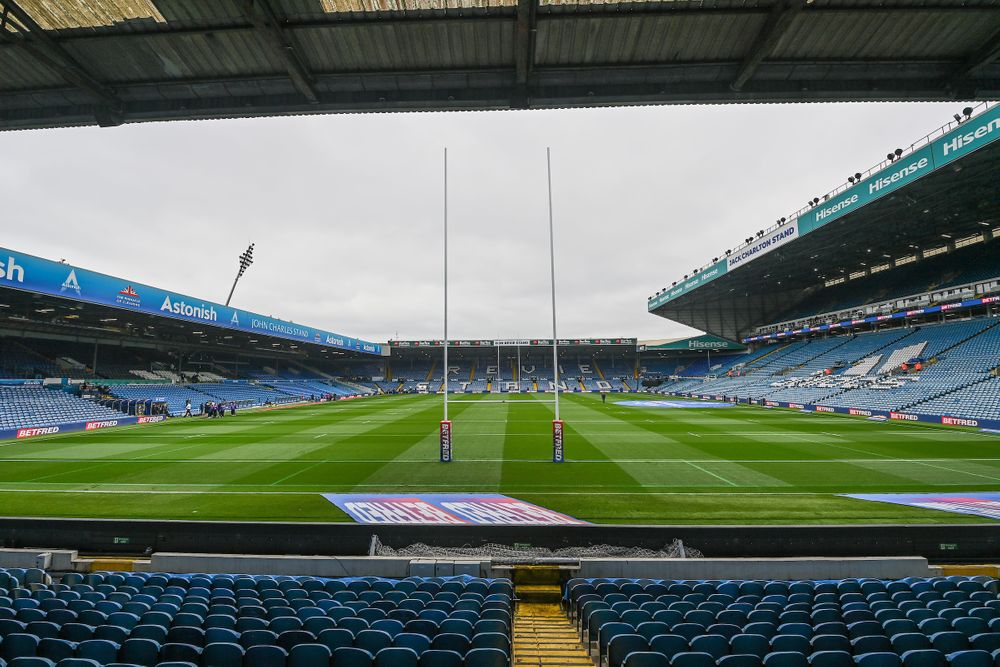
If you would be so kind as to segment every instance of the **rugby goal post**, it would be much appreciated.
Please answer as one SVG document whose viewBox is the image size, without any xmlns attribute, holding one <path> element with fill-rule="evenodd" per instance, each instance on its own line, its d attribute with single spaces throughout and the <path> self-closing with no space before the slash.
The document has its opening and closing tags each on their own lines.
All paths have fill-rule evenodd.
<svg viewBox="0 0 1000 667">
<path fill-rule="evenodd" d="M 443 378 L 443 418 L 440 423 L 439 438 L 439 460 L 443 463 L 452 462 L 454 439 L 453 424 L 448 415 L 449 376 L 448 353 L 449 346 L 448 327 L 448 166 L 447 146 L 444 150 L 443 179 L 443 276 L 444 280 L 443 295 Z M 552 423 L 552 463 L 562 463 L 565 459 L 565 423 L 560 417 L 559 395 L 560 391 L 560 378 L 558 356 L 554 251 L 554 232 L 551 167 L 551 148 L 546 147 L 546 158 L 548 199 L 548 211 L 552 321 L 552 332 L 554 415 Z M 519 362 L 518 377 L 522 370 Z"/>
</svg>

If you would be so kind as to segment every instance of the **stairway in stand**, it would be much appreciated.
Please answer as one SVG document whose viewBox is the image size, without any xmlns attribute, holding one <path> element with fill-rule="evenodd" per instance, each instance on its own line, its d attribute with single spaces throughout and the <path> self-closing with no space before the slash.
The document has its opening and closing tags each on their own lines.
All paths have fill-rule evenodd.
<svg viewBox="0 0 1000 667">
<path fill-rule="evenodd" d="M 517 603 L 514 620 L 513 637 L 513 667 L 595 667 L 581 642 L 577 630 L 560 607 L 561 593 L 558 569 L 545 567 L 515 567 L 513 574 Z"/>
</svg>

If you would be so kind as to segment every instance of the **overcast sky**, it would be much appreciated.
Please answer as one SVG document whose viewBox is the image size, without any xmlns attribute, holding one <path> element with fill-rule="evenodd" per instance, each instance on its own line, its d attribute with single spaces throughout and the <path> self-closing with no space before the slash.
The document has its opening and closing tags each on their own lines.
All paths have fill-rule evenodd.
<svg viewBox="0 0 1000 667">
<path fill-rule="evenodd" d="M 453 338 L 540 337 L 551 333 L 545 147 L 552 146 L 559 335 L 565 337 L 634 336 L 645 339 L 688 335 L 692 329 L 646 313 L 646 297 L 758 230 L 940 125 L 964 105 L 956 104 L 889 104 L 682 106 L 556 111 L 346 115 L 171 123 L 0 133 L 0 179 L 4 192 L 0 245 L 209 300 L 225 302 L 239 255 L 250 240 L 256 242 L 255 263 L 238 286 L 233 303 L 238 307 L 374 341 L 440 337 L 442 324 L 442 147 L 449 148 L 450 278 L 450 333 Z"/>
</svg>

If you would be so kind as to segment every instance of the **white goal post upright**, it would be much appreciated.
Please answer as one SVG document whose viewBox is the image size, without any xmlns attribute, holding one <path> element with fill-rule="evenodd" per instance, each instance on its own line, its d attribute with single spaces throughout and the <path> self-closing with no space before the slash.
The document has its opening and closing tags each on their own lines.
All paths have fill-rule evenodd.
<svg viewBox="0 0 1000 667">
<path fill-rule="evenodd" d="M 443 237 L 444 293 L 443 304 L 444 308 L 443 339 L 444 391 L 443 418 L 440 424 L 440 461 L 444 463 L 451 462 L 452 458 L 452 423 L 449 419 L 448 412 L 448 284 L 448 197 L 447 186 L 448 182 L 447 163 L 447 146 L 444 150 L 443 181 Z"/>
<path fill-rule="evenodd" d="M 559 402 L 560 382 L 557 335 L 554 248 L 554 234 L 551 165 L 551 147 L 546 147 L 547 169 L 548 207 L 550 254 L 551 299 L 552 309 L 552 338 L 553 360 L 554 395 L 553 446 L 553 454 L 552 459 L 554 463 L 560 463 L 564 461 L 564 423 L 560 418 L 560 406 Z"/>
<path fill-rule="evenodd" d="M 443 299 L 444 322 L 443 357 L 444 370 L 443 391 L 443 417 L 440 423 L 440 460 L 443 464 L 453 460 L 453 436 L 452 423 L 449 419 L 448 410 L 449 401 L 448 334 L 448 191 L 447 149 L 445 146 L 443 172 L 443 276 L 444 280 Z M 547 164 L 548 201 L 552 319 L 553 379 L 554 400 L 553 439 L 552 461 L 556 463 L 564 462 L 564 423 L 560 417 L 559 394 L 560 382 L 556 312 L 554 248 L 554 232 L 551 177 L 551 148 L 546 148 Z M 518 369 L 517 376 L 520 383 L 522 370 L 521 363 L 520 344 L 517 348 Z M 500 342 L 497 346 L 498 363 L 497 380 L 501 377 Z M 480 404 L 484 401 L 471 401 L 456 399 L 458 403 L 475 402 Z"/>
</svg>

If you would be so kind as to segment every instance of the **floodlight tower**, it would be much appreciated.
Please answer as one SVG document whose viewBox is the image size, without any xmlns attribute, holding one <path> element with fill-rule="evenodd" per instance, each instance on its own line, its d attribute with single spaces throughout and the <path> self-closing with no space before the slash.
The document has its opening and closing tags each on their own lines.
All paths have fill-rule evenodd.
<svg viewBox="0 0 1000 667">
<path fill-rule="evenodd" d="M 253 252 L 255 244 L 251 242 L 246 251 L 239 256 L 239 269 L 228 297 L 225 305 L 228 306 L 231 300 L 238 281 L 253 262 Z"/>
</svg>

